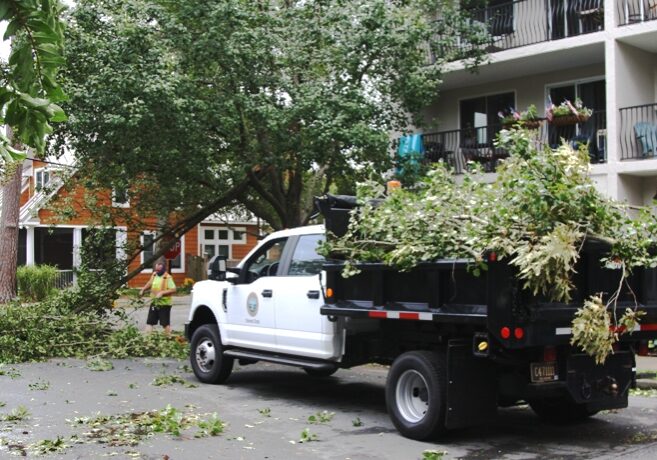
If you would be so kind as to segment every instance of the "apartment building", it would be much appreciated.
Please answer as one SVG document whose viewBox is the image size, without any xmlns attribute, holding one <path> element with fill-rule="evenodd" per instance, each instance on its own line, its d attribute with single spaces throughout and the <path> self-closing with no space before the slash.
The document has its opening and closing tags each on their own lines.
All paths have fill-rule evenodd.
<svg viewBox="0 0 657 460">
<path fill-rule="evenodd" d="M 522 0 L 510 1 L 488 0 L 484 8 L 470 8 L 471 19 L 487 29 L 490 39 L 488 46 L 489 60 L 474 73 L 467 71 L 462 63 L 452 62 L 446 69 L 438 103 L 426 110 L 426 118 L 436 121 L 437 129 L 423 132 L 425 155 L 430 160 L 444 160 L 460 173 L 469 161 L 479 162 L 492 175 L 498 161 L 507 154 L 493 146 L 493 139 L 502 127 L 498 113 L 511 108 L 521 111 L 533 103 L 542 117 L 549 100 L 556 104 L 578 98 L 594 112 L 587 121 L 561 126 L 542 121 L 538 133 L 541 142 L 554 146 L 563 139 L 576 145 L 587 142 L 592 165 L 591 174 L 598 188 L 611 197 L 636 205 L 648 205 L 657 194 L 657 0 Z M 465 41 L 458 46 L 470 46 Z"/>
</svg>

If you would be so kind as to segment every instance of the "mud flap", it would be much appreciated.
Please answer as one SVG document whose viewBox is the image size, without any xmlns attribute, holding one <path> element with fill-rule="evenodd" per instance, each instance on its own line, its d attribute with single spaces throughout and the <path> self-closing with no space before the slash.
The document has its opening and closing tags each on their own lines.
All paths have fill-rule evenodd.
<svg viewBox="0 0 657 460">
<path fill-rule="evenodd" d="M 458 428 L 480 424 L 495 419 L 497 412 L 497 381 L 496 368 L 490 360 L 485 358 L 475 357 L 472 352 L 472 342 L 449 341 L 447 361 L 448 365 L 447 384 L 447 408 L 445 425 L 449 429 Z"/>
</svg>

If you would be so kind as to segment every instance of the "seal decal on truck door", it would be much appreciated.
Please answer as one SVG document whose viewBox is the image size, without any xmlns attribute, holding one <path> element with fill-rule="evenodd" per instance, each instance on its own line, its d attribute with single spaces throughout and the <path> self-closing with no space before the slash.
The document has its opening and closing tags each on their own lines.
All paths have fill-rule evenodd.
<svg viewBox="0 0 657 460">
<path fill-rule="evenodd" d="M 258 303 L 258 299 L 257 294 L 252 292 L 248 295 L 246 303 L 247 312 L 251 317 L 255 317 L 257 315 L 259 306 Z"/>
</svg>

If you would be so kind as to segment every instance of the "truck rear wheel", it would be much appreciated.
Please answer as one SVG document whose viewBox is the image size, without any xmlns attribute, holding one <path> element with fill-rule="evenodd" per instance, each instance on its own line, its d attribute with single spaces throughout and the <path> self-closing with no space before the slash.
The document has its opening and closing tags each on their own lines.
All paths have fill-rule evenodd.
<svg viewBox="0 0 657 460">
<path fill-rule="evenodd" d="M 194 373 L 199 380 L 204 383 L 222 383 L 226 381 L 231 374 L 234 362 L 233 358 L 224 356 L 218 328 L 216 324 L 205 324 L 196 329 L 192 336 L 190 354 L 190 360 Z"/>
<path fill-rule="evenodd" d="M 539 418 L 551 423 L 575 422 L 584 420 L 589 417 L 596 414 L 598 412 L 588 410 L 584 404 L 576 404 L 568 395 L 552 398 L 529 400 L 529 405 Z"/>
<path fill-rule="evenodd" d="M 446 355 L 444 350 L 439 352 L 417 351 L 408 352 L 399 356 L 393 363 L 389 372 L 386 384 L 386 402 L 389 416 L 397 429 L 403 436 L 418 440 L 424 440 L 438 435 L 446 431 L 445 425 L 446 403 Z"/>
</svg>

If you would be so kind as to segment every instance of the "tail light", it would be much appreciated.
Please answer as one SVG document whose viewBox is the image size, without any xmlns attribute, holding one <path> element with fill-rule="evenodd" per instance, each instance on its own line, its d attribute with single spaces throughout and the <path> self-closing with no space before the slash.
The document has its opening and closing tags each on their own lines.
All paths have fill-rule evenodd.
<svg viewBox="0 0 657 460">
<path fill-rule="evenodd" d="M 509 327 L 508 327 L 505 326 L 500 329 L 500 336 L 504 339 L 509 339 L 511 335 L 511 331 Z"/>
</svg>

